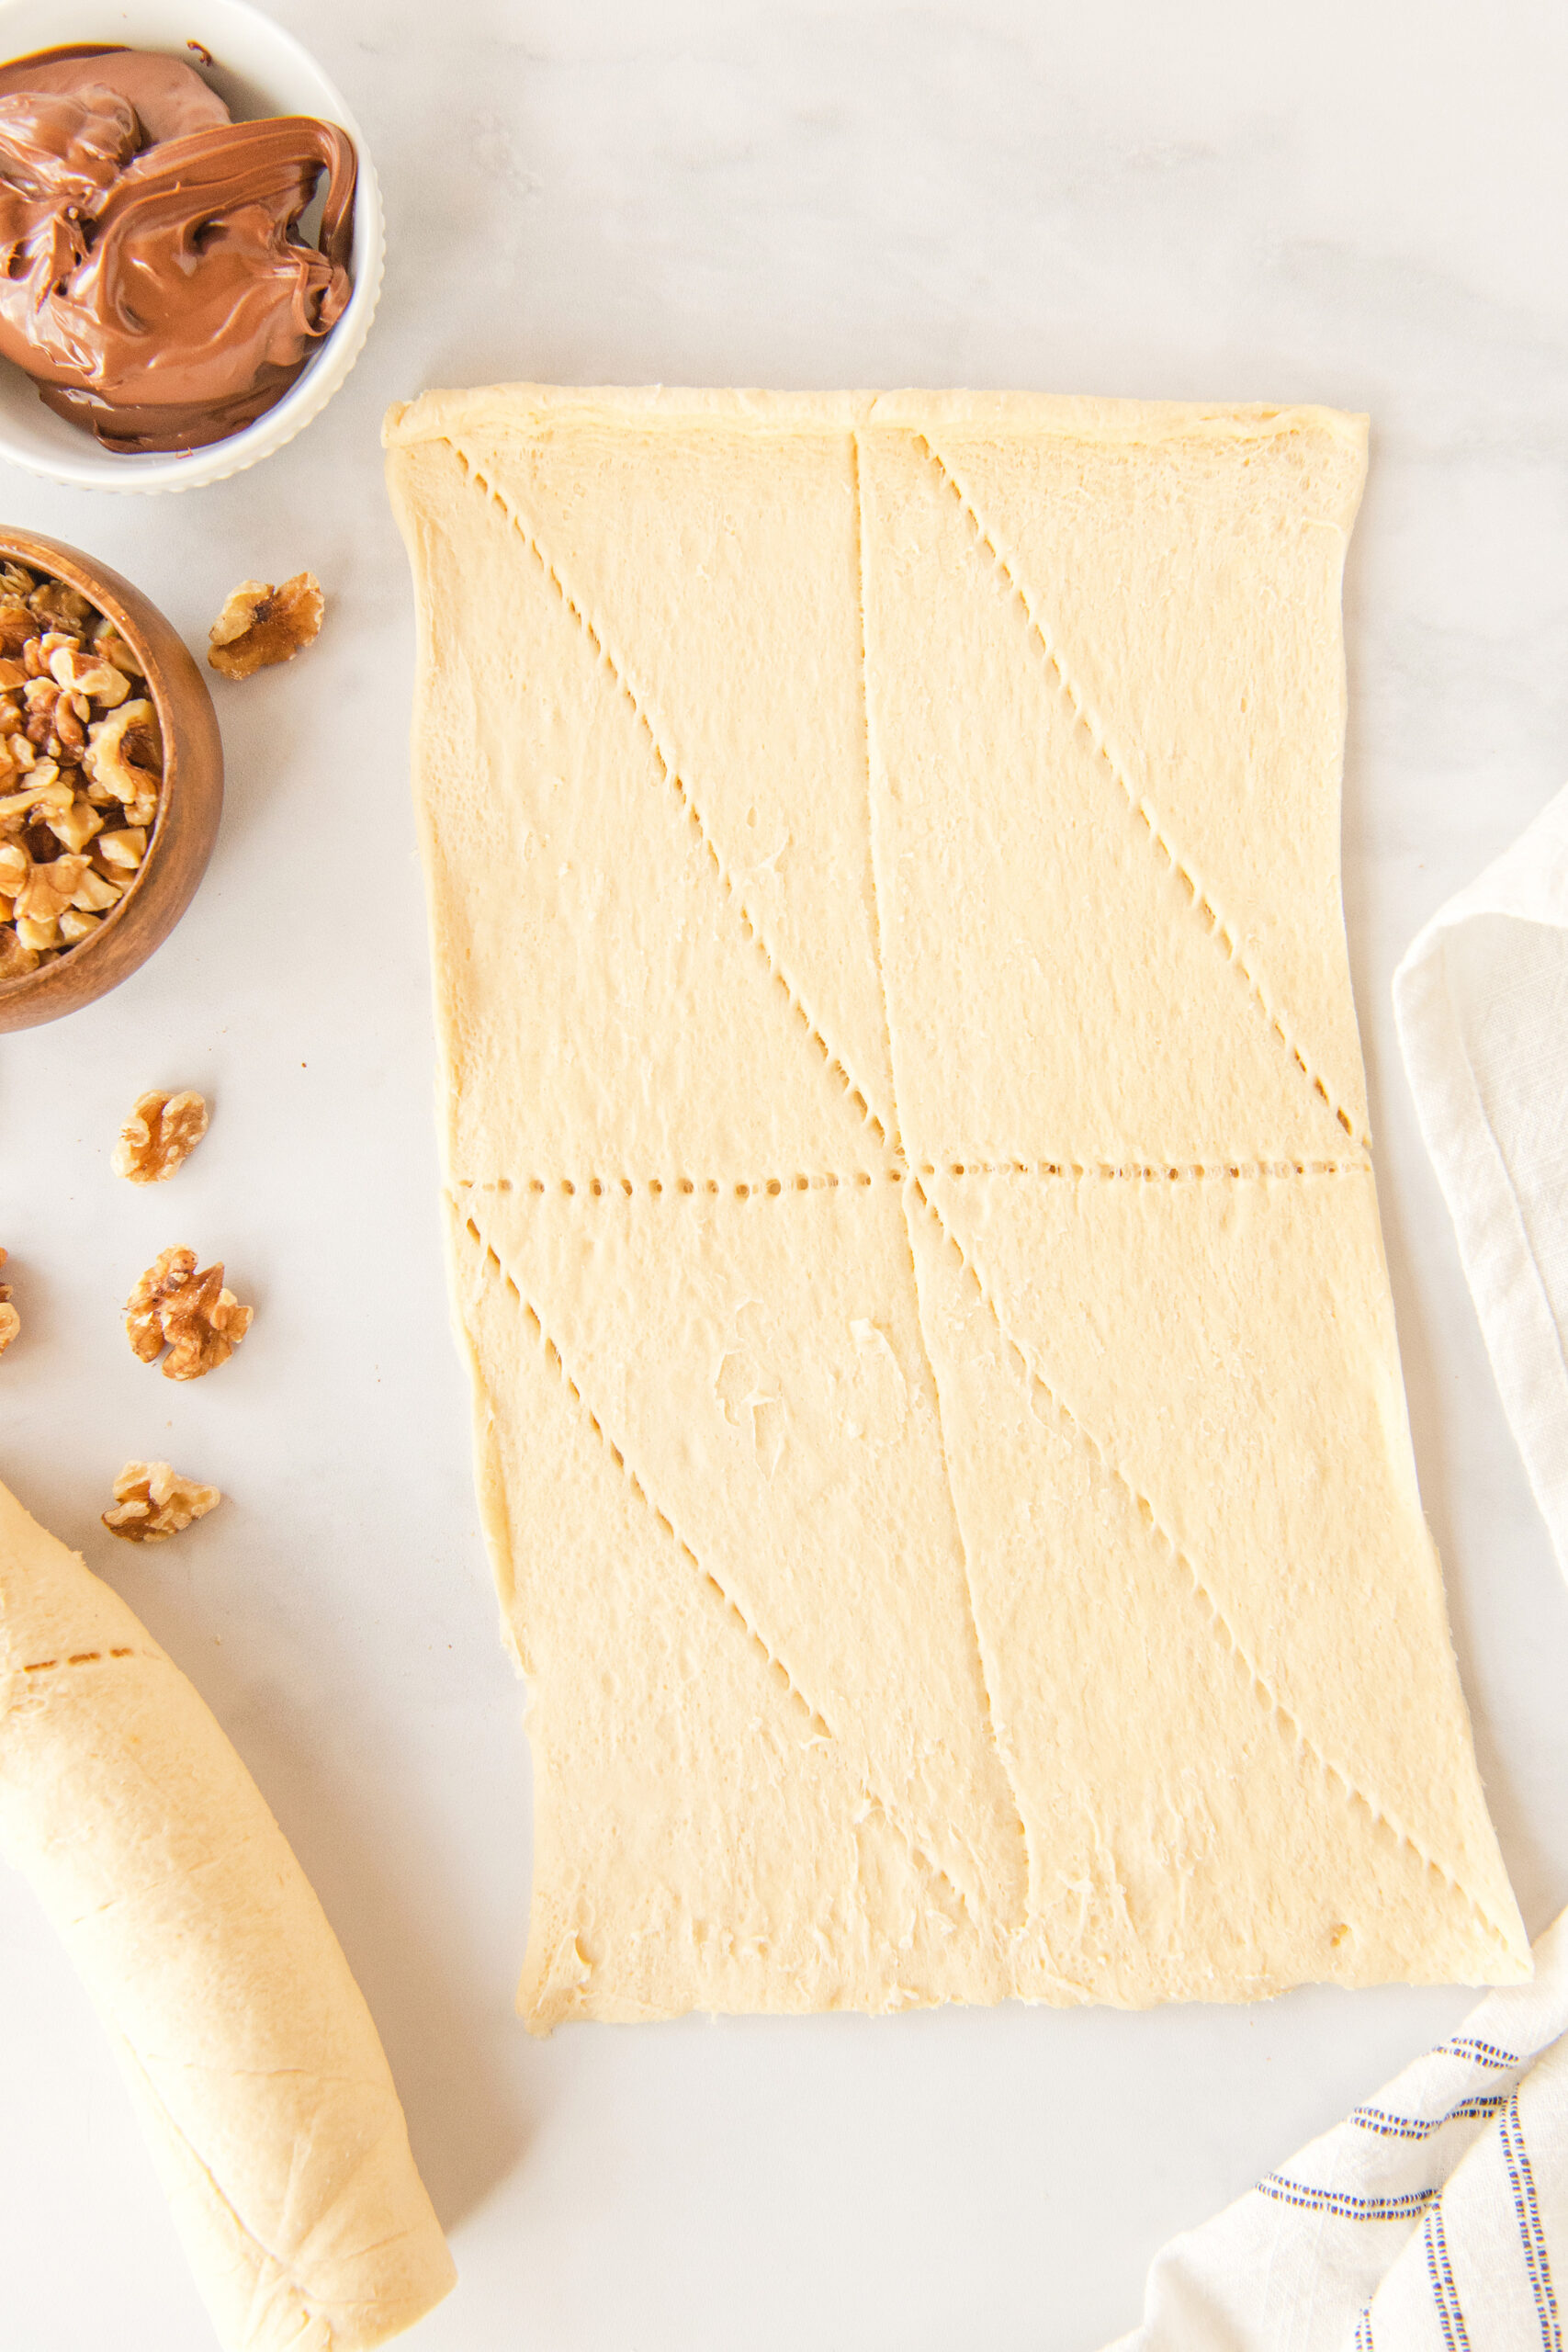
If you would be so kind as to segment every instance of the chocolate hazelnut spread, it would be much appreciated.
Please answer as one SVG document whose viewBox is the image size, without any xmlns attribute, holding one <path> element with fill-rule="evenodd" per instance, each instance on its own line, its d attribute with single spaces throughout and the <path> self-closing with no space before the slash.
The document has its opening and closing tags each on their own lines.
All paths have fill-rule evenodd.
<svg viewBox="0 0 1568 2352">
<path fill-rule="evenodd" d="M 239 431 L 276 401 L 347 307 L 355 171 L 355 146 L 345 131 L 310 117 L 284 117 L 238 123 L 192 67 L 177 58 L 118 49 L 53 51 L 0 67 L 0 354 L 30 375 L 47 405 L 119 451 L 194 449 Z M 318 249 L 299 236 L 298 224 L 324 172 L 328 179 Z"/>
<path fill-rule="evenodd" d="M 224 102 L 186 61 L 161 53 L 80 45 L 51 50 L 0 65 L 0 96 L 21 91 L 76 92 L 88 85 L 107 87 L 128 99 L 135 109 L 147 144 L 228 123 L 231 118 Z"/>
</svg>

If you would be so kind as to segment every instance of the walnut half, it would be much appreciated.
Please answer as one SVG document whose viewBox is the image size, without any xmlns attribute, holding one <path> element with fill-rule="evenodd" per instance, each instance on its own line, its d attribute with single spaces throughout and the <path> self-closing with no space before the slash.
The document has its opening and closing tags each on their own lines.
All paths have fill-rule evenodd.
<svg viewBox="0 0 1568 2352">
<path fill-rule="evenodd" d="M 21 1327 L 19 1314 L 11 1301 L 12 1296 L 10 1285 L 0 1283 L 0 1353 L 18 1336 Z M 0 1272 L 4 1269 L 8 1254 L 5 1249 L 0 1248 Z"/>
<path fill-rule="evenodd" d="M 140 1185 L 171 1178 L 208 1130 L 209 1118 L 204 1098 L 198 1091 L 186 1090 L 175 1093 L 152 1090 L 138 1097 L 131 1114 L 123 1125 L 110 1162 L 114 1173 Z"/>
<path fill-rule="evenodd" d="M 233 1294 L 223 1287 L 222 1262 L 197 1272 L 196 1251 L 176 1246 L 164 1250 L 141 1278 L 127 1304 L 126 1331 L 133 1351 L 142 1362 L 154 1363 L 166 1343 L 170 1350 L 162 1365 L 164 1376 L 177 1380 L 197 1379 L 227 1361 L 250 1328 L 254 1309 L 239 1305 Z"/>
<path fill-rule="evenodd" d="M 324 606 L 323 592 L 312 573 L 302 571 L 276 587 L 260 582 L 245 581 L 231 594 L 209 632 L 209 665 L 231 679 L 243 679 L 261 668 L 288 660 L 313 640 L 320 630 Z"/>
<path fill-rule="evenodd" d="M 114 1482 L 115 1506 L 101 1515 L 103 1524 L 114 1536 L 138 1543 L 165 1540 L 213 1509 L 223 1498 L 217 1487 L 199 1484 L 175 1473 L 167 1462 L 127 1462 Z"/>
</svg>

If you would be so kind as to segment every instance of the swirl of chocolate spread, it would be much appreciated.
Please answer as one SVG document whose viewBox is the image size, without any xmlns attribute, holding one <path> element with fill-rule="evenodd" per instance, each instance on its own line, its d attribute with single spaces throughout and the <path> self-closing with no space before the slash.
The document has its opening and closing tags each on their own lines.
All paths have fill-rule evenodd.
<svg viewBox="0 0 1568 2352">
<path fill-rule="evenodd" d="M 356 164 L 352 140 L 339 128 L 305 116 L 233 123 L 221 101 L 182 60 L 125 50 L 60 51 L 0 67 L 0 353 L 33 379 L 46 404 L 117 451 L 174 451 L 199 447 L 240 431 L 278 401 L 347 306 Z M 300 237 L 298 223 L 326 174 L 319 249 Z"/>
</svg>

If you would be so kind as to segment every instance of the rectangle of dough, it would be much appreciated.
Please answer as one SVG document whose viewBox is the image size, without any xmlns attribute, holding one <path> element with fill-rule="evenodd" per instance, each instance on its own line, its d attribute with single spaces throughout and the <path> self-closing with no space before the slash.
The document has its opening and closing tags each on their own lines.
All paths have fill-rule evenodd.
<svg viewBox="0 0 1568 2352">
<path fill-rule="evenodd" d="M 388 419 L 389 477 L 413 563 L 422 635 L 414 760 L 434 930 L 453 1287 L 475 1382 L 480 1491 L 511 1640 L 534 1689 L 535 1897 L 521 2000 L 526 2022 L 999 1999 L 1247 1998 L 1305 1980 L 1506 1982 L 1529 1972 L 1525 1938 L 1485 1810 L 1411 1453 L 1378 1220 L 1338 891 L 1342 558 L 1365 473 L 1363 423 L 1328 413 L 987 396 L 577 392 L 520 387 L 424 397 Z"/>
</svg>

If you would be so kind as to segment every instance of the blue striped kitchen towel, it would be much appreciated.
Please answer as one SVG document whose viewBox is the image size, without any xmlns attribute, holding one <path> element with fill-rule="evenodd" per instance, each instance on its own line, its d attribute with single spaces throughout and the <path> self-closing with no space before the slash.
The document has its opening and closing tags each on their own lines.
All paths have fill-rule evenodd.
<svg viewBox="0 0 1568 2352">
<path fill-rule="evenodd" d="M 1535 1981 L 1490 1995 L 1456 2035 L 1406 2067 L 1388 2086 L 1212 2221 L 1171 2241 L 1151 2267 L 1144 2323 L 1111 2352 L 1562 2352 L 1568 2312 L 1568 1913 L 1537 1942 Z"/>
</svg>

